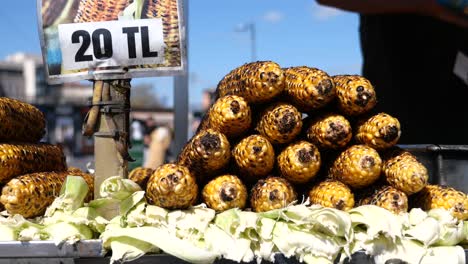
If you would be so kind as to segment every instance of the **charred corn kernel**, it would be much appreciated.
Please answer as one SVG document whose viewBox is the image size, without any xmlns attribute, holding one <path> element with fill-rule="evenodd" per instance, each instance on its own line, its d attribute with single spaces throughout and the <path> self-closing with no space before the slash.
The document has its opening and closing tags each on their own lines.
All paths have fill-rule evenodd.
<svg viewBox="0 0 468 264">
<path fill-rule="evenodd" d="M 198 187 L 195 178 L 186 167 L 175 164 L 164 164 L 157 168 L 151 176 L 147 183 L 146 196 L 149 203 L 158 206 L 168 209 L 182 209 L 187 208 L 195 203 L 198 195 Z"/>
<path fill-rule="evenodd" d="M 118 19 L 119 15 L 129 4 L 132 0 L 80 0 L 77 13 L 74 21 L 75 23 L 88 22 L 109 21 Z"/>
<path fill-rule="evenodd" d="M 321 70 L 304 66 L 296 67 L 289 68 L 284 71 L 285 79 L 285 91 L 287 96 L 298 109 L 303 112 L 309 112 L 315 109 L 321 108 L 330 102 L 335 98 L 335 86 L 331 77 L 325 72 Z"/>
<path fill-rule="evenodd" d="M 404 192 L 408 195 L 418 192 L 426 186 L 428 182 L 428 172 L 425 166 L 417 160 L 417 158 L 408 151 L 399 150 L 397 151 L 392 151 L 384 160 L 382 169 L 387 182 L 392 186 Z"/>
<path fill-rule="evenodd" d="M 408 199 L 407 195 L 403 192 L 391 186 L 385 186 L 377 190 L 368 200 L 368 204 L 375 205 L 381 207 L 390 211 L 396 214 L 404 213 L 408 211 Z"/>
<path fill-rule="evenodd" d="M 270 61 L 259 61 L 242 65 L 229 73 L 218 83 L 217 90 L 220 97 L 228 95 L 237 95 L 242 97 L 249 103 L 260 103 L 270 101 L 284 90 L 284 75 L 283 71 L 278 64 Z"/>
<path fill-rule="evenodd" d="M 219 131 L 224 134 L 229 138 L 234 138 L 240 136 L 248 131 L 250 127 L 251 123 L 251 110 L 247 103 L 243 98 L 238 96 L 233 95 L 231 96 L 227 96 L 220 98 L 214 103 L 209 112 L 208 118 L 207 120 L 209 124 L 208 126 L 213 129 Z"/>
<path fill-rule="evenodd" d="M 317 118 L 310 124 L 307 130 L 307 137 L 309 141 L 315 144 L 320 148 L 325 149 L 337 149 L 345 147 L 349 143 L 352 138 L 352 128 L 350 123 L 344 116 L 336 114 L 331 113 L 324 115 Z"/>
<path fill-rule="evenodd" d="M 83 172 L 80 168 L 76 167 L 69 166 L 68 168 L 67 166 L 67 171 L 70 173 L 76 172 L 79 173 L 83 173 Z"/>
<path fill-rule="evenodd" d="M 42 112 L 34 106 L 17 100 L 5 97 L 0 97 L 0 142 L 10 142 L 14 141 L 19 142 L 27 142 L 34 143 L 39 141 L 45 135 L 45 118 Z"/>
<path fill-rule="evenodd" d="M 145 5 L 143 9 L 143 18 L 161 18 L 163 23 L 163 30 L 164 42 L 166 46 L 165 57 L 166 63 L 165 61 L 164 65 L 179 66 L 181 61 L 181 56 L 179 32 L 179 24 L 178 1 L 168 0 L 147 0 Z"/>
<path fill-rule="evenodd" d="M 450 211 L 452 215 L 460 220 L 468 220 L 468 198 L 466 194 L 453 188 L 445 186 L 435 185 L 427 185 L 419 192 L 413 195 L 412 198 L 414 198 L 414 207 L 419 207 L 425 210 L 429 210 L 437 208 L 442 208 Z"/>
<path fill-rule="evenodd" d="M 5 207 L 9 214 L 19 214 L 26 218 L 29 218 L 43 215 L 47 207 L 52 204 L 55 198 L 59 196 L 63 183 L 68 175 L 79 176 L 83 177 L 87 183 L 89 188 L 87 199 L 89 201 L 92 199 L 94 190 L 94 179 L 90 174 L 74 171 L 73 173 L 65 171 L 63 172 L 42 172 L 22 175 L 7 182 L 3 188 L 0 200 Z"/>
<path fill-rule="evenodd" d="M 273 144 L 283 144 L 288 143 L 292 141 L 298 136 L 301 131 L 302 127 L 302 114 L 293 106 L 289 104 L 283 103 L 278 103 L 269 107 L 263 112 L 259 121 L 256 128 L 259 133 L 264 136 Z"/>
<path fill-rule="evenodd" d="M 370 146 L 376 149 L 383 149 L 391 147 L 397 144 L 401 134 L 400 125 L 399 120 L 385 113 L 380 113 L 369 118 L 359 125 L 357 129 L 356 140 L 361 144 L 365 144 Z"/>
<path fill-rule="evenodd" d="M 207 184 L 205 186 L 202 193 L 203 199 L 207 206 L 219 212 L 227 210 L 233 208 L 238 208 L 242 209 L 245 207 L 247 198 L 247 190 L 245 186 L 242 182 L 237 176 L 233 175 L 222 175 L 212 180 Z"/>
<path fill-rule="evenodd" d="M 309 198 L 312 204 L 318 204 L 325 207 L 335 208 L 341 210 L 347 211 L 353 208 L 355 203 L 354 199 L 354 195 L 349 187 L 345 184 L 339 181 L 330 179 L 319 183 L 313 187 L 309 192 Z"/>
<path fill-rule="evenodd" d="M 265 176 L 271 172 L 273 168 L 275 160 L 275 155 L 273 147 L 269 141 L 264 137 L 260 135 L 252 135 L 241 140 L 234 148 L 232 152 L 233 157 L 242 177 L 249 181 L 255 180 Z"/>
<path fill-rule="evenodd" d="M 348 185 L 353 188 L 362 188 L 370 185 L 378 179 L 381 173 L 382 161 L 377 151 L 365 145 L 354 145 L 342 152 L 334 162 L 330 169 L 330 173 L 332 177 Z"/>
<path fill-rule="evenodd" d="M 296 200 L 297 195 L 293 187 L 286 179 L 278 177 L 269 177 L 265 179 L 261 179 L 256 183 L 251 192 L 251 205 L 252 209 L 256 212 L 263 212 L 275 209 L 283 208 L 287 206 Z"/>
<path fill-rule="evenodd" d="M 205 180 L 205 175 L 211 175 L 217 173 L 228 165 L 230 158 L 230 145 L 228 140 L 225 135 L 212 129 L 208 129 L 201 132 L 191 139 L 189 143 L 184 148 L 178 158 L 178 163 L 183 166 L 185 166 L 201 181 Z"/>
<path fill-rule="evenodd" d="M 147 182 L 150 177 L 154 171 L 152 168 L 135 167 L 130 173 L 129 172 L 128 178 L 142 187 L 142 189 L 146 189 Z"/>
<path fill-rule="evenodd" d="M 321 162 L 320 154 L 316 146 L 306 141 L 300 141 L 287 147 L 279 154 L 277 158 L 278 166 L 281 172 L 282 176 L 292 183 L 298 184 L 307 182 L 314 178 L 318 172 L 320 168 Z"/>
<path fill-rule="evenodd" d="M 375 105 L 377 101 L 375 91 L 371 83 L 365 78 L 361 76 L 355 75 L 338 75 L 333 77 L 333 81 L 335 82 L 339 108 L 341 109 L 344 114 L 353 116 L 365 113 L 372 109 Z"/>
<path fill-rule="evenodd" d="M 54 145 L 44 144 L 0 144 L 0 182 L 4 183 L 9 180 L 17 176 L 33 172 L 56 171 L 66 171 L 65 156 L 60 147 Z"/>
</svg>

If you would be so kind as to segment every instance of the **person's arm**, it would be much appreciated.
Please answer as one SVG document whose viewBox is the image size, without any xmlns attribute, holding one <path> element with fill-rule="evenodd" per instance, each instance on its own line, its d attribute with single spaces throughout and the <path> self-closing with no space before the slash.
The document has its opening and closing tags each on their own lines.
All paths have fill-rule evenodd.
<svg viewBox="0 0 468 264">
<path fill-rule="evenodd" d="M 437 0 L 317 0 L 317 2 L 323 5 L 331 6 L 345 10 L 366 14 L 400 13 L 411 13 L 429 16 L 463 27 L 468 27 L 468 17 L 456 13 L 437 3 Z"/>
</svg>

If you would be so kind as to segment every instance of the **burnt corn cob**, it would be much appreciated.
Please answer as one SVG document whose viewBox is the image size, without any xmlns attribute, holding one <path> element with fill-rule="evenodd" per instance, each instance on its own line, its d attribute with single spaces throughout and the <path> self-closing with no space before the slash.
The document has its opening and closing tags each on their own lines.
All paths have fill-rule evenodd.
<svg viewBox="0 0 468 264">
<path fill-rule="evenodd" d="M 333 80 L 336 86 L 336 92 L 338 101 L 338 105 L 342 112 L 346 115 L 355 116 L 367 112 L 373 108 L 377 102 L 376 95 L 375 91 L 371 83 L 365 78 L 361 76 L 355 75 L 336 75 L 338 76 L 333 76 Z"/>
<path fill-rule="evenodd" d="M 291 182 L 296 184 L 305 183 L 309 181 L 315 177 L 319 170 L 321 165 L 321 159 L 320 154 L 317 148 L 312 144 L 308 142 L 304 141 L 300 141 L 287 147 L 279 154 L 277 158 L 278 166 L 281 172 L 281 176 L 282 176 Z"/>
<path fill-rule="evenodd" d="M 49 205 L 51 205 L 55 198 L 59 196 L 62 186 L 65 181 L 67 176 L 70 175 L 83 177 L 87 183 L 89 188 L 87 199 L 88 202 L 93 198 L 94 186 L 94 179 L 92 175 L 75 171 L 64 171 L 62 172 L 41 172 L 22 175 L 7 182 L 3 188 L 0 200 L 10 215 L 19 214 L 26 218 L 29 218 L 43 215 Z"/>
<path fill-rule="evenodd" d="M 151 176 L 147 183 L 146 194 L 149 203 L 158 206 L 168 209 L 183 209 L 187 208 L 195 203 L 198 195 L 198 186 L 195 178 L 186 167 L 175 164 L 164 164 L 157 168 Z"/>
<path fill-rule="evenodd" d="M 206 176 L 217 174 L 217 173 L 228 165 L 230 158 L 230 144 L 225 135 L 217 131 L 210 129 L 208 129 L 201 132 L 191 139 L 181 152 L 178 158 L 178 164 L 185 166 L 195 175 L 200 182 L 206 180 Z"/>
<path fill-rule="evenodd" d="M 345 184 L 341 182 L 336 180 L 328 179 L 318 184 L 311 188 L 309 192 L 309 197 L 311 204 L 318 204 L 325 207 L 334 208 L 345 211 L 352 209 L 354 206 L 355 201 L 354 199 L 354 195 L 349 187 Z"/>
<path fill-rule="evenodd" d="M 233 208 L 238 208 L 242 209 L 245 207 L 247 199 L 247 191 L 246 187 L 238 177 L 234 175 L 222 175 L 212 180 L 204 187 L 202 192 L 203 200 L 206 203 L 208 207 L 213 209 L 219 212 L 227 210 Z"/>
<path fill-rule="evenodd" d="M 74 19 L 74 23 L 89 22 L 108 21 L 113 20 L 117 20 L 120 13 L 133 1 L 131 0 L 80 0 L 77 13 Z"/>
<path fill-rule="evenodd" d="M 403 213 L 408 211 L 408 199 L 407 195 L 403 192 L 391 186 L 383 186 L 377 190 L 373 195 L 367 198 L 364 198 L 364 201 L 360 202 L 363 204 L 369 204 L 378 206 L 388 210 L 394 213 L 394 214 L 398 214 Z"/>
<path fill-rule="evenodd" d="M 391 147 L 397 144 L 401 134 L 401 130 L 399 120 L 385 113 L 380 113 L 369 118 L 359 125 L 357 129 L 356 137 L 356 141 L 361 144 L 365 144 L 376 149 L 383 149 Z"/>
<path fill-rule="evenodd" d="M 267 177 L 269 178 L 259 180 L 252 189 L 251 194 L 251 206 L 254 212 L 263 212 L 275 209 L 283 208 L 287 206 L 296 200 L 297 195 L 293 187 L 286 179 L 278 177 Z"/>
<path fill-rule="evenodd" d="M 206 119 L 208 123 L 208 127 L 221 132 L 229 138 L 235 138 L 240 136 L 247 132 L 251 125 L 252 117 L 251 110 L 246 101 L 241 97 L 232 95 L 219 98 L 213 105 L 209 111 L 208 118 Z"/>
<path fill-rule="evenodd" d="M 237 95 L 242 97 L 249 103 L 264 103 L 271 100 L 282 92 L 284 88 L 284 76 L 283 71 L 278 64 L 271 61 L 259 61 L 242 65 L 229 73 L 218 83 L 217 90 L 219 97 L 223 97 L 227 95 Z"/>
<path fill-rule="evenodd" d="M 347 146 L 352 138 L 352 128 L 350 123 L 344 116 L 336 114 L 331 113 L 324 115 L 317 118 L 310 124 L 307 130 L 307 139 L 313 143 L 317 146 L 322 149 L 338 149 Z"/>
<path fill-rule="evenodd" d="M 66 171 L 65 157 L 61 148 L 57 146 L 48 144 L 0 144 L 0 183 L 5 183 L 9 180 L 17 176 L 29 173 L 49 171 Z"/>
<path fill-rule="evenodd" d="M 263 112 L 257 125 L 256 129 L 260 134 L 264 136 L 273 144 L 283 144 L 288 143 L 292 141 L 300 134 L 302 127 L 302 114 L 293 106 L 289 104 L 283 103 L 278 103 L 269 107 Z"/>
<path fill-rule="evenodd" d="M 130 173 L 129 172 L 128 179 L 129 179 L 136 183 L 144 189 L 146 189 L 147 181 L 154 171 L 152 168 L 135 167 Z"/>
<path fill-rule="evenodd" d="M 0 97 L 0 142 L 28 142 L 33 143 L 38 142 L 45 135 L 45 118 L 42 112 L 32 105 L 13 99 L 5 97 Z"/>
<path fill-rule="evenodd" d="M 330 170 L 330 175 L 334 178 L 348 185 L 353 188 L 362 188 L 370 185 L 377 181 L 381 173 L 382 161 L 377 151 L 365 145 L 354 145 L 342 152 L 334 162 Z"/>
<path fill-rule="evenodd" d="M 451 212 L 453 216 L 461 220 L 468 220 L 468 198 L 466 194 L 453 188 L 445 186 L 435 185 L 426 185 L 421 191 L 417 193 L 412 196 L 412 202 L 413 207 L 419 207 L 424 210 L 429 210 L 437 208 L 442 208 L 447 210 Z"/>
<path fill-rule="evenodd" d="M 396 150 L 386 156 L 383 163 L 383 173 L 388 184 L 404 192 L 408 195 L 410 195 L 418 192 L 427 185 L 429 176 L 427 169 L 423 164 L 418 161 L 416 157 L 407 151 L 401 150 Z"/>
<path fill-rule="evenodd" d="M 232 155 L 241 176 L 248 182 L 252 181 L 265 176 L 271 172 L 274 166 L 275 159 L 275 155 L 273 147 L 269 141 L 264 137 L 260 135 L 252 135 L 241 140 L 232 150 Z"/>
<path fill-rule="evenodd" d="M 289 68 L 284 71 L 285 79 L 285 93 L 294 105 L 302 112 L 308 112 L 325 106 L 335 98 L 335 86 L 331 77 L 325 72 L 321 70 L 304 66 L 294 67 Z"/>
</svg>

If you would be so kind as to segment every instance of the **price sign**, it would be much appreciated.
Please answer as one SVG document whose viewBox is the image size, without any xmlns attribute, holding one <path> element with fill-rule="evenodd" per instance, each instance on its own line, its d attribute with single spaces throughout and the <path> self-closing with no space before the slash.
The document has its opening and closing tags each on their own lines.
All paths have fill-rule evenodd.
<svg viewBox="0 0 468 264">
<path fill-rule="evenodd" d="M 48 0 L 39 0 L 40 12 L 40 28 L 42 49 L 49 83 L 58 83 L 86 79 L 121 79 L 150 76 L 173 75 L 184 72 L 186 63 L 184 29 L 180 4 L 178 0 L 150 1 L 137 0 L 133 1 L 123 0 L 116 1 Z"/>
</svg>

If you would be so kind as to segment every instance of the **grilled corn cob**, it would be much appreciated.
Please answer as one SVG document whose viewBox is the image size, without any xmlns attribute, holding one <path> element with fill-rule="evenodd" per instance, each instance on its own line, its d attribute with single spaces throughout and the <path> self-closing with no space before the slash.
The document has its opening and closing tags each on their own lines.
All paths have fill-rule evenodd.
<svg viewBox="0 0 468 264">
<path fill-rule="evenodd" d="M 247 191 L 245 186 L 237 176 L 233 175 L 222 175 L 210 181 L 203 189 L 202 195 L 203 199 L 207 206 L 219 212 L 227 210 L 233 208 L 238 208 L 242 209 L 245 207 L 247 198 Z"/>
<path fill-rule="evenodd" d="M 325 149 L 337 149 L 345 147 L 349 143 L 352 138 L 352 128 L 350 123 L 344 116 L 336 114 L 329 113 L 329 114 L 324 115 L 317 118 L 311 123 L 307 130 L 307 137 L 309 141 L 315 144 L 320 148 Z"/>
<path fill-rule="evenodd" d="M 0 144 L 0 182 L 4 183 L 14 177 L 25 174 L 34 172 L 55 171 L 66 171 L 65 157 L 63 151 L 58 146 L 46 144 Z"/>
<path fill-rule="evenodd" d="M 198 195 L 198 187 L 195 178 L 186 167 L 175 164 L 164 164 L 157 168 L 148 180 L 146 192 L 146 196 L 149 203 L 158 206 L 169 209 L 184 209 L 194 204 Z"/>
<path fill-rule="evenodd" d="M 428 172 L 425 166 L 417 160 L 417 158 L 407 151 L 399 150 L 398 151 L 394 151 L 386 157 L 385 157 L 382 168 L 387 182 L 392 186 L 404 192 L 408 195 L 418 192 L 426 186 L 428 182 Z"/>
<path fill-rule="evenodd" d="M 259 133 L 264 136 L 273 144 L 283 144 L 288 143 L 294 140 L 301 131 L 302 127 L 302 116 L 300 112 L 293 106 L 288 104 L 282 103 L 277 103 L 267 108 L 262 114 L 260 120 L 257 125 L 256 128 Z"/>
<path fill-rule="evenodd" d="M 289 68 L 284 71 L 285 79 L 285 91 L 287 96 L 298 109 L 303 112 L 309 112 L 324 106 L 334 99 L 335 95 L 335 86 L 333 81 L 327 73 L 321 70 L 304 66 L 296 67 Z"/>
<path fill-rule="evenodd" d="M 208 122 L 208 125 L 201 124 L 202 129 L 208 127 L 225 134 L 229 138 L 235 138 L 242 135 L 250 128 L 251 122 L 251 110 L 246 101 L 241 97 L 233 95 L 229 95 L 218 99 L 213 105 L 209 111 L 208 118 L 204 119 L 203 122 Z"/>
<path fill-rule="evenodd" d="M 358 143 L 368 145 L 376 149 L 382 149 L 391 147 L 398 143 L 401 133 L 399 120 L 385 113 L 380 113 L 371 117 L 358 126 L 357 130 L 356 139 Z"/>
<path fill-rule="evenodd" d="M 130 173 L 129 172 L 128 178 L 142 187 L 142 189 L 146 189 L 147 181 L 154 171 L 152 168 L 135 167 Z"/>
<path fill-rule="evenodd" d="M 120 13 L 133 1 L 131 0 L 80 0 L 77 13 L 74 21 L 75 23 L 88 22 L 109 21 L 113 20 L 117 20 Z"/>
<path fill-rule="evenodd" d="M 76 171 L 71 172 L 65 171 L 63 172 L 42 172 L 22 175 L 7 182 L 3 188 L 0 200 L 5 207 L 9 214 L 19 214 L 26 218 L 29 218 L 43 215 L 47 207 L 53 202 L 55 198 L 59 196 L 63 184 L 68 175 L 79 176 L 83 177 L 87 183 L 89 188 L 87 199 L 89 201 L 93 198 L 94 182 L 93 176 L 85 173 L 80 173 Z"/>
<path fill-rule="evenodd" d="M 281 93 L 284 88 L 284 76 L 283 71 L 278 64 L 270 61 L 259 61 L 245 64 L 233 70 L 224 77 L 218 84 L 217 89 L 219 97 L 222 97 L 228 95 L 237 95 L 242 97 L 249 103 L 260 103 L 269 101 Z"/>
<path fill-rule="evenodd" d="M 232 155 L 241 175 L 249 182 L 265 176 L 270 173 L 273 168 L 275 160 L 275 155 L 273 147 L 269 141 L 264 137 L 260 135 L 252 135 L 243 139 L 236 145 L 232 151 Z"/>
<path fill-rule="evenodd" d="M 407 195 L 403 192 L 391 186 L 383 186 L 374 193 L 373 195 L 361 202 L 364 204 L 369 204 L 378 206 L 386 209 L 396 214 L 404 213 L 408 211 L 408 199 Z"/>
<path fill-rule="evenodd" d="M 178 158 L 178 164 L 185 166 L 196 176 L 199 181 L 203 181 L 206 180 L 206 176 L 212 175 L 217 173 L 225 167 L 229 163 L 230 157 L 230 145 L 225 135 L 217 131 L 211 129 L 207 129 L 198 134 L 190 140 L 190 141 L 183 149 Z"/>
<path fill-rule="evenodd" d="M 438 208 L 442 208 L 450 211 L 452 215 L 460 220 L 468 220 L 468 198 L 466 194 L 453 188 L 445 186 L 435 185 L 426 185 L 421 191 L 417 193 L 412 196 L 413 203 L 413 207 L 419 207 L 424 210 L 428 210 Z"/>
<path fill-rule="evenodd" d="M 300 141 L 287 147 L 279 154 L 277 158 L 278 166 L 281 172 L 282 176 L 291 182 L 296 184 L 305 183 L 309 181 L 315 177 L 318 172 L 320 168 L 321 162 L 320 154 L 317 148 L 312 144 L 308 142 L 304 141 Z"/>
<path fill-rule="evenodd" d="M 353 116 L 365 113 L 372 109 L 375 105 L 377 101 L 375 91 L 372 85 L 368 80 L 361 76 L 355 75 L 338 75 L 333 77 L 333 81 L 335 82 L 339 108 L 341 109 L 344 114 Z"/>
<path fill-rule="evenodd" d="M 279 209 L 285 207 L 297 199 L 297 195 L 294 189 L 290 183 L 286 179 L 278 177 L 269 177 L 265 179 L 261 179 L 256 183 L 251 192 L 251 205 L 252 209 L 256 212 L 263 212 L 275 209 Z"/>
<path fill-rule="evenodd" d="M 330 175 L 334 178 L 348 185 L 353 188 L 362 188 L 370 185 L 376 181 L 379 177 L 381 172 L 382 161 L 377 151 L 365 145 L 354 145 L 342 152 L 334 162 L 330 170 Z"/>
<path fill-rule="evenodd" d="M 11 141 L 22 142 L 27 142 L 34 143 L 39 141 L 45 133 L 45 118 L 42 112 L 34 106 L 17 100 L 5 97 L 0 97 L 0 121 L 0 142 L 7 142 Z"/>
<path fill-rule="evenodd" d="M 354 195 L 349 187 L 345 184 L 339 181 L 335 180 L 328 179 L 314 186 L 309 192 L 309 198 L 312 204 L 318 204 L 325 207 L 335 208 L 341 210 L 347 211 L 353 208 L 355 203 L 354 199 Z"/>
<path fill-rule="evenodd" d="M 164 42 L 166 47 L 165 56 L 165 61 L 164 65 L 169 66 L 179 66 L 181 62 L 181 55 L 179 23 L 178 1 L 168 0 L 147 0 L 145 5 L 143 9 L 143 18 L 161 18 L 163 23 L 163 30 Z"/>
</svg>

